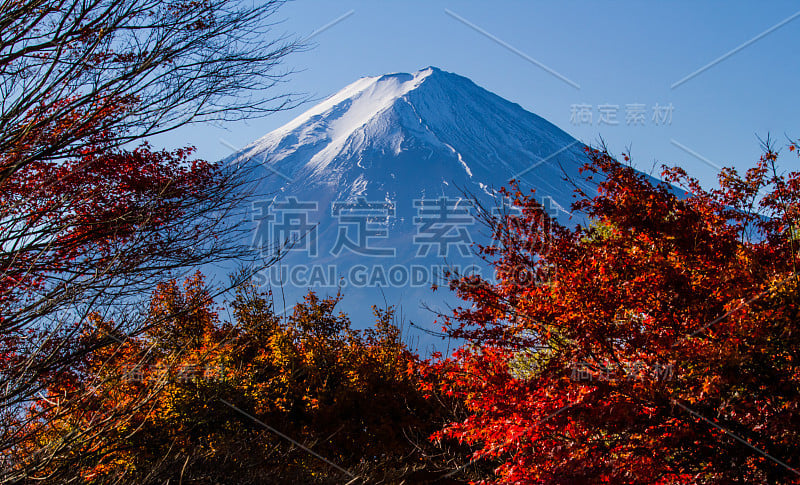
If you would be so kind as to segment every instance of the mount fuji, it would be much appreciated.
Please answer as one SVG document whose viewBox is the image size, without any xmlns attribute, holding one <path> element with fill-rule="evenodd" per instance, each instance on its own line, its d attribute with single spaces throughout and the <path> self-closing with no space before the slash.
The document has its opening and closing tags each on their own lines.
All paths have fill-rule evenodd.
<svg viewBox="0 0 800 485">
<path fill-rule="evenodd" d="M 447 265 L 487 272 L 486 265 L 464 248 L 471 242 L 486 242 L 487 230 L 470 219 L 471 205 L 465 194 L 472 194 L 489 206 L 496 203 L 496 190 L 516 178 L 524 189 L 532 188 L 556 218 L 567 221 L 575 187 L 567 179 L 589 194 L 597 189 L 577 174 L 585 159 L 584 145 L 548 121 L 482 88 L 466 78 L 431 66 L 413 73 L 397 73 L 361 78 L 281 127 L 226 158 L 227 162 L 254 164 L 257 187 L 251 214 L 253 246 L 261 249 L 293 239 L 294 245 L 270 274 L 262 274 L 260 282 L 274 288 L 279 284 L 288 301 L 299 298 L 311 288 L 321 293 L 335 293 L 340 286 L 344 295 L 342 305 L 357 325 L 366 326 L 370 323 L 369 305 L 399 305 L 404 319 L 417 327 L 437 332 L 436 315 L 423 306 L 446 312 L 454 298 L 429 291 L 435 272 Z"/>
</svg>

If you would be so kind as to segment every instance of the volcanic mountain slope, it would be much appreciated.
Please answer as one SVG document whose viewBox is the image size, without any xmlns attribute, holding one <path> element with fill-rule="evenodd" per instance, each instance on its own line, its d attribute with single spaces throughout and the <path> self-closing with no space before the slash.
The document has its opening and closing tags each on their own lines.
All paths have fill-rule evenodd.
<svg viewBox="0 0 800 485">
<path fill-rule="evenodd" d="M 402 305 L 406 317 L 418 325 L 432 327 L 433 315 L 420 309 L 420 300 L 440 306 L 445 302 L 424 285 L 378 277 L 351 281 L 353 268 L 389 268 L 399 265 L 434 266 L 446 263 L 462 267 L 480 260 L 463 252 L 466 239 L 481 242 L 486 231 L 468 220 L 469 205 L 463 194 L 471 193 L 494 205 L 494 189 L 507 185 L 510 179 L 520 180 L 524 188 L 535 188 L 538 195 L 561 221 L 567 218 L 575 187 L 564 179 L 569 178 L 590 194 L 597 190 L 577 174 L 585 158 L 582 144 L 549 122 L 455 74 L 431 67 L 419 71 L 361 78 L 277 130 L 270 133 L 229 157 L 228 161 L 256 163 L 257 195 L 252 211 L 254 246 L 264 246 L 290 238 L 292 230 L 307 234 L 282 261 L 285 270 L 301 266 L 307 270 L 301 279 L 275 270 L 289 299 L 296 298 L 310 287 L 329 293 L 343 283 L 345 309 L 364 313 L 365 303 Z M 312 282 L 309 277 L 314 266 L 323 267 Z"/>
</svg>

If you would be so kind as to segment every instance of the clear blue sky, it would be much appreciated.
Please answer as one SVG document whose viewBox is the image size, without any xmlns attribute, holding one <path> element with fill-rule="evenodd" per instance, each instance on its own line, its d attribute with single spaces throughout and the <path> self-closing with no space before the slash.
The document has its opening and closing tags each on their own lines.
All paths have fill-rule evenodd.
<svg viewBox="0 0 800 485">
<path fill-rule="evenodd" d="M 284 20 L 277 30 L 303 36 L 352 11 L 347 18 L 314 37 L 314 49 L 287 57 L 285 67 L 298 70 L 284 88 L 288 91 L 309 93 L 321 99 L 362 76 L 414 71 L 432 65 L 459 74 L 545 118 L 584 142 L 595 142 L 601 135 L 617 154 L 630 145 L 636 166 L 648 170 L 656 162 L 678 163 L 706 183 L 714 182 L 714 169 L 686 151 L 692 151 L 715 164 L 745 168 L 759 155 L 758 136 L 772 135 L 783 147 L 786 135 L 800 138 L 800 2 L 720 2 L 472 1 L 363 1 L 295 0 L 278 14 Z M 240 147 L 276 128 L 311 106 L 306 106 L 258 120 L 219 126 L 195 126 L 181 130 L 171 141 L 198 146 L 200 156 L 213 161 L 231 153 L 220 138 Z M 671 123 L 652 120 L 654 105 L 672 106 Z M 571 119 L 577 104 L 592 112 L 592 123 Z M 616 113 L 617 125 L 599 124 L 600 109 Z M 675 88 L 673 84 L 718 58 L 728 56 Z M 782 160 L 787 170 L 796 168 L 797 160 L 786 153 Z M 447 13 L 446 9 L 488 34 L 482 34 Z M 734 53 L 730 52 L 768 30 L 775 29 Z M 625 123 L 628 113 L 642 113 L 635 122 Z"/>
</svg>

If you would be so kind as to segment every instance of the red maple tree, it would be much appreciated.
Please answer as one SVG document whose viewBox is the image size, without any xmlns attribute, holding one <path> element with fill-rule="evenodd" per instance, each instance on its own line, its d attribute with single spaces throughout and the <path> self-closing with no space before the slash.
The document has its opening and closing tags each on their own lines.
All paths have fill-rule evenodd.
<svg viewBox="0 0 800 485">
<path fill-rule="evenodd" d="M 278 110 L 291 104 L 286 95 L 273 95 L 271 88 L 284 76 L 274 71 L 281 58 L 295 50 L 298 44 L 284 37 L 274 38 L 265 22 L 283 2 L 272 0 L 253 5 L 236 0 L 204 1 L 168 1 L 134 0 L 83 2 L 78 1 L 14 0 L 0 6 L 0 82 L 3 97 L 0 112 L 0 398 L 0 481 L 18 481 L 44 462 L 41 453 L 19 458 L 19 445 L 38 418 L 24 412 L 49 387 L 74 385 L 67 376 L 92 352 L 107 346 L 123 346 L 126 339 L 145 331 L 149 323 L 140 310 L 154 284 L 190 266 L 241 256 L 245 250 L 230 215 L 242 200 L 243 173 L 193 158 L 193 148 L 158 150 L 146 143 L 151 137 L 193 122 L 243 118 Z M 42 409 L 42 415 L 67 413 L 77 401 L 44 400 L 52 409 Z M 19 463 L 32 463 L 31 469 L 16 475 Z M 114 328 L 98 325 L 102 321 L 115 321 Z"/>
<path fill-rule="evenodd" d="M 800 330 L 797 267 L 797 218 L 800 207 L 800 172 L 779 173 L 776 151 L 768 147 L 758 163 L 743 175 L 732 169 L 722 170 L 717 189 L 706 190 L 679 168 L 664 169 L 665 182 L 658 183 L 613 158 L 605 149 L 589 149 L 584 175 L 600 179 L 598 196 L 581 195 L 573 207 L 589 216 L 592 225 L 570 229 L 549 218 L 534 198 L 515 187 L 506 192 L 523 213 L 491 219 L 498 244 L 480 249 L 496 268 L 496 282 L 473 277 L 454 278 L 450 286 L 471 305 L 456 310 L 445 326 L 451 334 L 469 341 L 452 356 L 433 361 L 427 373 L 446 376 L 439 388 L 466 401 L 471 414 L 465 421 L 452 423 L 439 434 L 482 446 L 475 456 L 502 459 L 503 465 L 495 471 L 502 483 L 800 483 Z M 667 183 L 685 186 L 685 194 Z"/>
</svg>

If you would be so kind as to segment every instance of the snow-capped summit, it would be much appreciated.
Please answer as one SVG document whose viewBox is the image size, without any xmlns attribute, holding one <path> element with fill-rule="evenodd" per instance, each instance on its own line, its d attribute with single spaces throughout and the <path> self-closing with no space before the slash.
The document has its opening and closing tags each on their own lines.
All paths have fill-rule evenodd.
<svg viewBox="0 0 800 485">
<path fill-rule="evenodd" d="M 272 153 L 272 162 L 279 162 L 300 147 L 307 144 L 325 143 L 324 148 L 315 154 L 308 163 L 319 173 L 334 159 L 353 135 L 359 130 L 368 126 L 374 127 L 385 119 L 382 115 L 411 90 L 417 89 L 435 70 L 430 68 L 413 74 L 390 74 L 377 77 L 368 77 L 362 78 L 348 86 L 282 127 L 260 139 L 245 151 L 245 156 L 266 151 Z"/>
<path fill-rule="evenodd" d="M 467 78 L 432 67 L 412 73 L 397 73 L 361 78 L 281 127 L 244 148 L 235 156 L 257 161 L 268 167 L 267 173 L 282 174 L 269 183 L 290 192 L 293 186 L 335 187 L 337 200 L 365 194 L 377 199 L 418 196 L 423 188 L 428 194 L 441 192 L 441 186 L 455 185 L 480 191 L 508 184 L 510 178 L 519 178 L 567 205 L 569 200 L 559 200 L 572 194 L 562 183 L 562 168 L 572 173 L 582 156 L 582 145 L 566 133 L 540 117 L 476 85 Z"/>
</svg>

